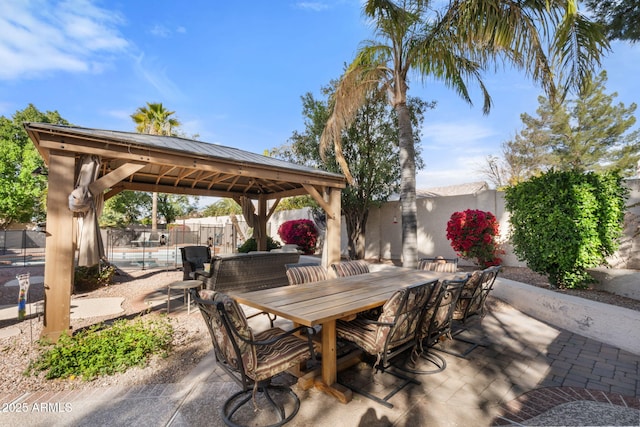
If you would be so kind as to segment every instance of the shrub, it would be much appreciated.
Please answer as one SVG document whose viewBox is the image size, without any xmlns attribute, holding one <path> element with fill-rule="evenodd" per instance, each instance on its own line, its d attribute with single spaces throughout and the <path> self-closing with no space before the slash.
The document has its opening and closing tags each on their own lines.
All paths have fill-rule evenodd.
<svg viewBox="0 0 640 427">
<path fill-rule="evenodd" d="M 159 354 L 166 358 L 173 338 L 173 328 L 166 317 L 155 320 L 144 321 L 140 318 L 133 321 L 120 320 L 107 327 L 103 324 L 94 325 L 71 336 L 62 334 L 55 345 L 42 341 L 38 343 L 45 348 L 29 365 L 24 375 L 36 374 L 46 370 L 46 379 L 78 377 L 89 381 L 98 376 L 107 375 L 126 371 L 129 367 L 145 365 L 152 354 Z"/>
<path fill-rule="evenodd" d="M 451 241 L 451 245 L 460 257 L 467 259 L 475 259 L 476 264 L 485 267 L 501 264 L 501 259 L 497 256 L 505 252 L 500 247 L 496 240 L 499 233 L 499 226 L 496 217 L 492 213 L 479 210 L 471 210 L 469 209 L 461 212 L 454 212 L 451 216 L 447 224 L 447 239 Z"/>
<path fill-rule="evenodd" d="M 104 286 L 110 286 L 113 282 L 113 277 L 115 273 L 115 267 L 109 265 L 102 268 L 99 264 L 91 267 L 76 267 L 74 273 L 74 289 L 78 292 L 87 292 L 92 291 Z"/>
<path fill-rule="evenodd" d="M 238 252 L 243 253 L 247 253 L 253 251 L 257 251 L 257 242 L 255 238 L 251 237 L 244 242 L 238 249 Z M 273 249 L 276 249 L 281 247 L 280 243 L 269 236 L 267 236 L 267 250 L 269 251 Z"/>
<path fill-rule="evenodd" d="M 622 233 L 625 204 L 628 191 L 621 183 L 622 179 L 618 173 L 597 174 L 592 172 L 568 171 L 560 172 L 552 171 L 507 189 L 505 196 L 507 209 L 511 212 L 512 241 L 517 259 L 526 261 L 529 268 L 548 277 L 552 286 L 572 288 L 584 287 L 593 280 L 586 269 L 600 265 L 605 262 L 605 257 L 614 253 L 618 246 L 618 239 Z"/>
<path fill-rule="evenodd" d="M 278 234 L 286 244 L 296 244 L 305 255 L 310 255 L 315 253 L 318 236 L 318 231 L 313 221 L 305 219 L 293 220 L 287 221 L 281 224 L 278 230 Z"/>
</svg>

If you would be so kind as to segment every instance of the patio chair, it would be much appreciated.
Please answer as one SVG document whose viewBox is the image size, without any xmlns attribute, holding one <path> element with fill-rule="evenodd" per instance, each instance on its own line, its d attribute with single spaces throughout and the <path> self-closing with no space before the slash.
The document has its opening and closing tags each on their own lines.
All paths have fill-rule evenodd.
<svg viewBox="0 0 640 427">
<path fill-rule="evenodd" d="M 273 327 L 261 332 L 255 333 L 249 326 L 244 313 L 236 301 L 227 295 L 208 290 L 199 291 L 192 289 L 192 295 L 201 312 L 211 336 L 217 363 L 229 376 L 241 386 L 242 390 L 232 395 L 222 406 L 222 416 L 225 423 L 230 426 L 238 426 L 243 416 L 253 421 L 257 409 L 270 410 L 270 412 L 260 414 L 271 421 L 278 420 L 269 426 L 280 426 L 292 420 L 299 410 L 300 402 L 298 397 L 289 387 L 271 384 L 271 378 L 308 360 L 315 362 L 315 350 L 312 338 L 312 334 L 309 330 L 305 339 L 294 335 L 307 327 L 299 327 L 287 332 L 277 327 Z M 251 399 L 255 407 L 238 412 Z M 263 398 L 259 406 L 257 399 L 259 392 Z M 288 408 L 293 407 L 287 416 L 285 409 L 285 403 Z M 270 406 L 266 409 L 263 401 Z"/>
<path fill-rule="evenodd" d="M 397 290 L 384 305 L 381 313 L 377 319 L 368 318 L 366 313 L 360 314 L 352 321 L 337 320 L 336 325 L 336 332 L 339 339 L 353 344 L 367 353 L 376 357 L 373 367 L 375 372 L 387 372 L 402 380 L 401 384 L 397 386 L 382 399 L 364 390 L 339 381 L 344 386 L 390 408 L 394 406 L 387 401 L 403 388 L 411 383 L 421 384 L 416 380 L 399 372 L 390 370 L 392 359 L 416 345 L 417 331 L 423 316 L 424 309 L 437 286 L 438 279 L 414 285 Z"/>
<path fill-rule="evenodd" d="M 452 338 L 451 333 L 453 321 L 453 313 L 463 288 L 471 276 L 467 274 L 463 277 L 450 280 L 443 280 L 439 289 L 439 293 L 436 295 L 432 306 L 426 308 L 417 338 L 417 345 L 411 355 L 410 359 L 407 363 L 407 371 L 418 374 L 431 374 L 442 372 L 446 367 L 446 360 L 441 356 L 428 350 L 432 348 L 443 339 Z M 416 368 L 419 362 L 418 357 L 436 366 L 435 369 L 427 370 L 421 370 Z"/>
<path fill-rule="evenodd" d="M 488 295 L 492 289 L 495 281 L 502 266 L 493 266 L 480 271 L 475 271 L 470 279 L 465 286 L 459 299 L 454 312 L 454 319 L 466 323 L 467 319 L 475 315 L 482 317 L 486 314 L 485 302 Z"/>
<path fill-rule="evenodd" d="M 315 282 L 327 279 L 327 270 L 321 265 L 313 263 L 300 263 L 298 264 L 285 264 L 287 278 L 290 285 L 297 285 L 299 284 Z"/>
<path fill-rule="evenodd" d="M 440 272 L 456 272 L 458 265 L 458 258 L 450 258 L 448 259 L 440 256 L 435 258 L 423 258 L 419 260 L 417 268 L 419 270 L 433 271 Z"/>
<path fill-rule="evenodd" d="M 477 315 L 483 318 L 486 313 L 485 303 L 488 296 L 493 287 L 496 278 L 501 268 L 500 266 L 493 266 L 480 271 L 474 271 L 467 283 L 463 288 L 453 313 L 453 318 L 456 322 L 456 328 L 452 335 L 454 339 L 471 345 L 464 352 L 458 353 L 446 351 L 451 354 L 460 357 L 465 357 L 478 347 L 484 345 L 477 341 L 462 337 L 461 335 L 467 328 L 466 322 L 470 318 Z"/>
<path fill-rule="evenodd" d="M 337 277 L 345 277 L 368 273 L 369 273 L 369 267 L 368 263 L 362 260 L 354 260 L 350 261 L 345 261 L 331 264 L 331 268 L 335 271 Z"/>
<path fill-rule="evenodd" d="M 209 247 L 205 246 L 186 246 L 180 248 L 183 270 L 183 280 L 196 279 L 195 274 L 196 270 L 204 271 L 204 263 L 209 263 L 211 260 L 211 252 Z"/>
</svg>

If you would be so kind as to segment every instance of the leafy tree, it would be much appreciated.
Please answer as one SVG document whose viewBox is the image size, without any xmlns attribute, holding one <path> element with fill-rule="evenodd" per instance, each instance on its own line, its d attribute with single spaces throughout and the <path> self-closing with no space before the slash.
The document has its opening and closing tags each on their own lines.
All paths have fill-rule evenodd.
<svg viewBox="0 0 640 427">
<path fill-rule="evenodd" d="M 242 212 L 241 206 L 232 199 L 230 198 L 223 198 L 205 208 L 203 212 L 202 211 L 203 216 L 224 216 L 234 214 L 241 214 Z"/>
<path fill-rule="evenodd" d="M 398 182 L 400 174 L 397 150 L 397 117 L 384 98 L 374 93 L 359 110 L 351 126 L 345 130 L 342 139 L 346 142 L 342 154 L 353 170 L 353 180 L 342 192 L 341 204 L 347 230 L 349 255 L 353 258 L 360 259 L 364 258 L 366 225 L 370 208 L 386 201 L 391 194 L 398 191 Z M 322 159 L 319 150 L 319 141 L 329 115 L 329 99 L 317 100 L 308 92 L 302 99 L 306 128 L 304 132 L 294 132 L 287 146 L 274 150 L 274 155 L 293 162 L 337 172 L 339 168 L 334 154 L 330 153 Z M 433 106 L 412 97 L 408 103 L 412 122 L 418 129 L 422 123 L 424 110 Z M 331 99 L 335 86 L 324 87 L 322 92 L 325 97 Z M 418 167 L 422 167 L 422 161 L 418 154 Z M 417 132 L 415 136 L 418 141 L 421 133 Z"/>
<path fill-rule="evenodd" d="M 365 15 L 372 20 L 378 39 L 364 43 L 340 80 L 334 98 L 331 115 L 321 140 L 321 152 L 334 145 L 338 163 L 349 180 L 353 180 L 347 160 L 342 156 L 342 130 L 349 126 L 370 91 L 388 93 L 390 103 L 397 113 L 400 168 L 402 172 L 400 196 L 402 214 L 403 266 L 415 267 L 417 263 L 417 225 L 415 179 L 416 170 L 414 128 L 411 123 L 407 102 L 410 73 L 414 73 L 424 81 L 431 78 L 442 82 L 454 90 L 470 105 L 471 101 L 467 83 L 477 82 L 483 97 L 483 112 L 488 113 L 491 106 L 490 96 L 480 74 L 491 65 L 502 62 L 524 70 L 553 97 L 562 96 L 566 88 L 579 87 L 600 59 L 602 51 L 608 49 L 608 42 L 598 27 L 578 13 L 576 0 L 541 0 L 522 2 L 499 0 L 453 0 L 446 2 L 434 2 L 426 0 L 367 0 L 364 5 Z M 564 76 L 558 95 L 554 75 Z M 441 4 L 442 10 L 435 9 Z"/>
<path fill-rule="evenodd" d="M 640 39 L 640 27 L 637 22 L 640 22 L 640 3 L 636 0 L 587 0 L 586 5 L 595 15 L 598 22 L 602 24 L 606 27 L 608 37 L 612 39 L 629 40 L 634 42 Z"/>
<path fill-rule="evenodd" d="M 46 196 L 46 177 L 39 175 L 33 176 L 33 171 L 39 168 L 44 168 L 44 163 L 35 147 L 31 142 L 23 126 L 23 122 L 39 122 L 66 125 L 70 124 L 63 119 L 57 111 L 48 111 L 43 113 L 30 103 L 24 110 L 18 111 L 9 119 L 4 116 L 0 117 L 0 228 L 5 229 L 13 223 L 27 223 L 33 221 L 39 222 L 44 220 L 46 216 L 45 200 Z"/>
<path fill-rule="evenodd" d="M 620 170 L 626 176 L 632 175 L 640 158 L 640 130 L 630 131 L 636 122 L 633 114 L 638 106 L 634 103 L 627 107 L 622 103 L 614 104 L 616 93 L 605 95 L 606 72 L 602 72 L 597 78 L 587 84 L 578 98 L 554 105 L 545 97 L 539 97 L 539 106 L 536 118 L 525 113 L 520 116 L 525 127 L 512 139 L 503 144 L 503 153 L 507 167 L 508 184 L 516 184 L 553 168 L 561 170 L 575 169 L 596 171 L 601 170 Z"/>
<path fill-rule="evenodd" d="M 152 204 L 152 200 L 151 193 L 125 190 L 105 201 L 102 214 L 100 220 L 100 226 L 105 227 L 125 227 L 132 224 L 138 224 L 142 222 L 144 218 L 150 215 Z"/>
<path fill-rule="evenodd" d="M 618 239 L 622 233 L 626 198 L 628 191 L 621 183 L 622 177 L 614 172 L 602 173 L 553 170 L 507 189 L 505 195 L 507 210 L 511 212 L 512 242 L 518 259 L 526 261 L 529 268 L 548 277 L 552 286 L 567 287 L 581 287 L 593 280 L 585 269 L 600 265 L 605 262 L 605 257 L 614 253 L 618 246 Z"/>
<path fill-rule="evenodd" d="M 160 193 L 162 194 L 158 194 L 158 213 L 160 217 L 164 218 L 166 224 L 175 222 L 176 218 L 189 215 L 197 211 L 197 197 L 193 202 L 190 197 L 182 195 L 175 195 Z"/>
<path fill-rule="evenodd" d="M 283 198 L 276 207 L 276 211 L 280 211 L 301 209 L 307 207 L 313 208 L 315 209 L 319 207 L 318 203 L 309 195 L 303 195 L 301 196 L 296 196 Z"/>
</svg>

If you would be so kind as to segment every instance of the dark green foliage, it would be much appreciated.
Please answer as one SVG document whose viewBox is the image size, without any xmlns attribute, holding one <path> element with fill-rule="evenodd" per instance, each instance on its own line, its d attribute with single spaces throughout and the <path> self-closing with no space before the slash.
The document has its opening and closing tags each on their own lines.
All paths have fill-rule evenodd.
<svg viewBox="0 0 640 427">
<path fill-rule="evenodd" d="M 552 170 L 542 175 L 506 189 L 506 208 L 511 212 L 512 242 L 517 259 L 526 261 L 529 268 L 548 277 L 552 286 L 572 288 L 585 286 L 593 280 L 585 269 L 603 264 L 606 256 L 613 254 L 617 248 L 622 229 L 626 199 L 628 190 L 622 186 L 620 174 L 613 172 L 600 174 L 591 172 L 567 171 L 560 172 Z"/>
<path fill-rule="evenodd" d="M 341 207 L 347 231 L 349 256 L 354 259 L 364 259 L 366 226 L 369 210 L 387 200 L 391 194 L 398 192 L 401 175 L 398 148 L 398 123 L 396 111 L 389 106 L 386 94 L 382 93 L 377 96 L 370 95 L 359 111 L 350 127 L 342 132 L 342 152 L 354 177 L 355 181 L 341 192 Z M 271 155 L 291 162 L 335 172 L 341 171 L 336 159 L 334 150 L 328 150 L 324 161 L 320 154 L 319 142 L 329 116 L 331 99 L 337 82 L 333 82 L 322 90 L 323 99 L 317 99 L 309 92 L 302 97 L 305 128 L 303 132 L 295 131 L 286 145 L 272 150 Z M 435 102 L 427 103 L 418 98 L 409 97 L 407 101 L 409 109 L 416 155 L 415 161 L 418 169 L 424 167 L 420 152 L 421 129 L 426 111 L 435 107 Z"/>
<path fill-rule="evenodd" d="M 594 14 L 597 22 L 602 24 L 605 28 L 610 39 L 614 39 L 636 41 L 640 40 L 640 27 L 638 23 L 640 19 L 640 3 L 636 0 L 587 0 L 586 5 Z"/>
<path fill-rule="evenodd" d="M 255 238 L 251 237 L 244 242 L 238 249 L 238 252 L 243 253 L 247 253 L 253 251 L 257 251 L 257 243 Z M 277 249 L 281 247 L 280 243 L 269 236 L 267 236 L 267 252 L 273 249 Z"/>
<path fill-rule="evenodd" d="M 38 152 L 28 136 L 23 126 L 23 122 L 39 122 L 66 125 L 70 124 L 56 111 L 43 113 L 30 103 L 24 110 L 16 111 L 11 120 L 0 115 L 0 228 L 6 228 L 13 223 L 44 222 L 46 214 L 45 201 L 47 180 L 46 176 L 40 175 L 33 176 L 32 172 L 39 167 L 44 167 L 44 163 Z"/>
<path fill-rule="evenodd" d="M 74 277 L 74 290 L 77 292 L 86 292 L 94 290 L 104 286 L 108 286 L 112 284 L 112 280 L 115 273 L 115 268 L 111 266 L 102 267 L 98 264 L 90 267 L 79 266 L 75 268 Z"/>
<path fill-rule="evenodd" d="M 166 358 L 171 345 L 173 334 L 173 328 L 168 319 L 164 317 L 156 320 L 143 320 L 139 318 L 133 321 L 119 320 L 108 326 L 101 324 L 95 325 L 72 336 L 62 334 L 55 345 L 51 346 L 45 342 L 40 343 L 44 349 L 35 360 L 31 362 L 25 373 L 29 375 L 46 371 L 46 379 L 78 377 L 89 381 L 98 376 L 109 375 L 124 371 L 133 366 L 144 366 L 152 354 L 159 354 Z"/>
</svg>

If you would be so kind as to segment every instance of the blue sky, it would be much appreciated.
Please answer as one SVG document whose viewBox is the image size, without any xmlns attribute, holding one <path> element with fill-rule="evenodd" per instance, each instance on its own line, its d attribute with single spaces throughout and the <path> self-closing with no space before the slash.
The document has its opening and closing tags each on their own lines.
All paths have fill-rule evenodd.
<svg viewBox="0 0 640 427">
<path fill-rule="evenodd" d="M 300 97 L 308 91 L 320 96 L 320 88 L 340 75 L 344 64 L 351 61 L 360 43 L 374 34 L 361 15 L 361 0 L 332 0 L 306 1 L 286 0 L 235 2 L 200 0 L 142 0 L 96 1 L 0 0 L 0 115 L 8 116 L 32 103 L 41 111 L 56 110 L 74 125 L 103 129 L 135 131 L 129 115 L 147 102 L 162 102 L 183 123 L 182 130 L 188 135 L 198 134 L 201 140 L 260 153 L 285 143 L 294 130 L 304 130 Z M 495 105 L 488 117 L 481 113 L 482 100 L 476 95 L 472 108 L 440 83 L 412 81 L 409 95 L 437 101 L 437 108 L 427 113 L 422 134 L 423 157 L 427 167 L 416 176 L 419 189 L 484 180 L 478 171 L 487 155 L 500 153 L 500 145 L 521 128 L 520 113 L 534 114 L 541 91 L 520 72 L 487 73 L 484 79 Z M 640 101 L 640 44 L 613 43 L 614 52 L 603 63 L 609 77 L 606 92 L 618 92 L 617 101 L 627 104 Z"/>
</svg>

